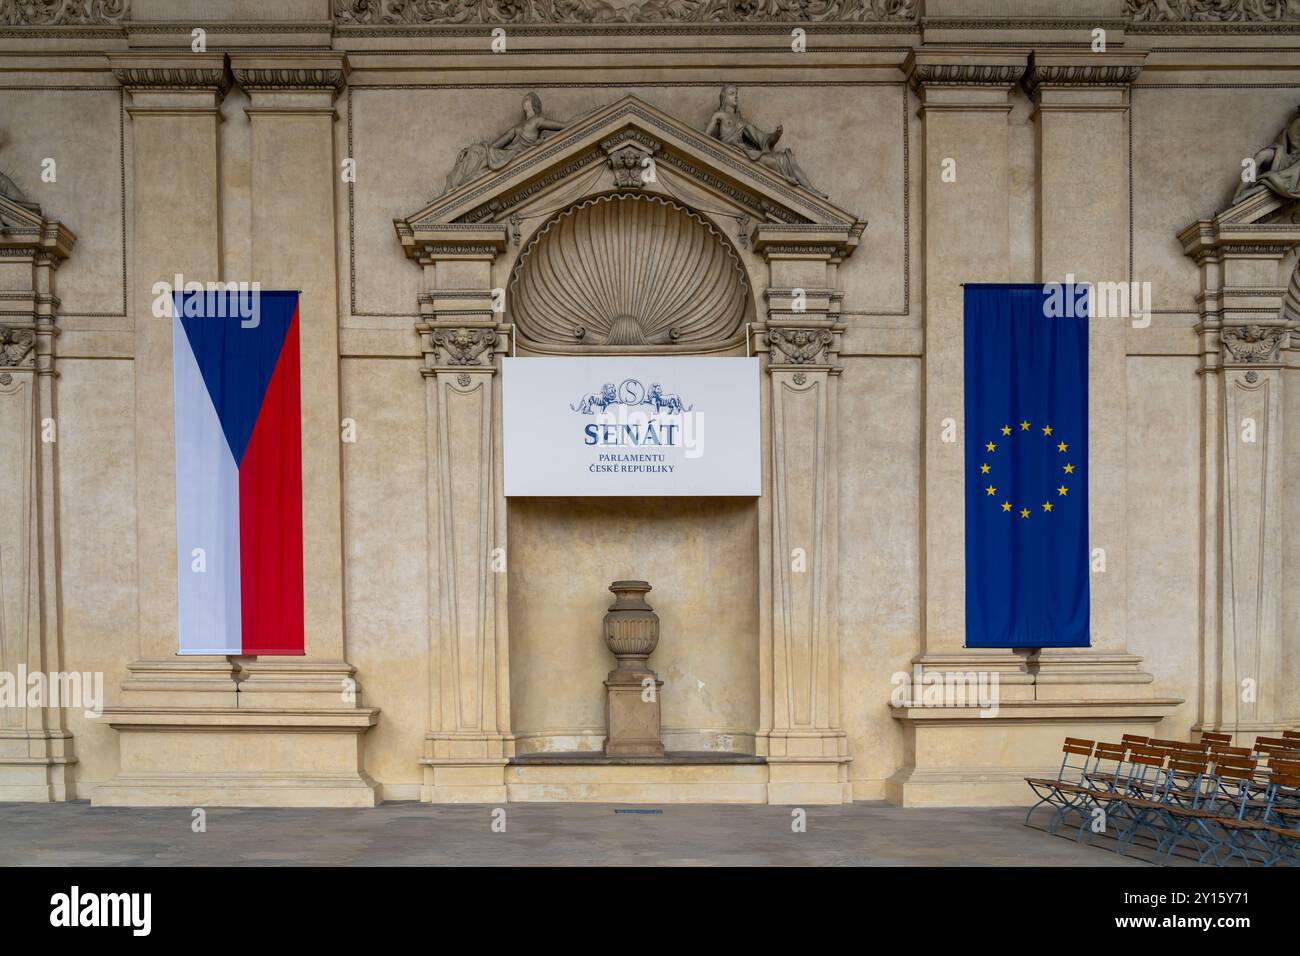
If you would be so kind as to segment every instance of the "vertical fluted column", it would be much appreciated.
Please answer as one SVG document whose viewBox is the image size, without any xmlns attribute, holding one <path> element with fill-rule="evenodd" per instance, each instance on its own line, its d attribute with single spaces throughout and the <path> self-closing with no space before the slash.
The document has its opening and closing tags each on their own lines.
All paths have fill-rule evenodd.
<svg viewBox="0 0 1300 956">
<path fill-rule="evenodd" d="M 0 654 L 0 678 L 11 682 L 13 697 L 0 703 L 0 800 L 40 801 L 65 800 L 74 795 L 72 735 L 66 730 L 65 709 L 90 702 L 65 697 L 81 685 L 65 679 L 61 640 L 57 475 L 56 334 L 54 271 L 71 250 L 76 238 L 58 223 L 42 220 L 36 211 L 5 205 L 6 228 L 0 241 L 10 265 L 5 322 L 0 325 Z"/>
<path fill-rule="evenodd" d="M 426 734 L 422 799 L 431 803 L 505 801 L 505 765 L 515 750 L 510 728 L 506 573 L 506 529 L 502 463 L 500 357 L 509 350 L 509 326 L 499 325 L 492 307 L 490 265 L 505 244 L 505 227 L 488 225 L 479 234 L 423 245 L 419 257 L 427 278 L 418 328 L 425 357 L 427 475 L 429 599 L 430 730 Z"/>
<path fill-rule="evenodd" d="M 774 803 L 839 803 L 852 801 L 848 775 L 850 756 L 840 714 L 838 480 L 838 351 L 843 325 L 838 322 L 841 294 L 835 289 L 837 264 L 854 249 L 862 226 L 849 228 L 813 227 L 797 232 L 777 226 L 759 226 L 754 245 L 770 266 L 766 321 L 758 327 L 767 373 L 764 391 L 766 476 L 760 509 L 762 560 L 760 594 L 760 726 L 755 745 L 769 766 L 768 801 Z"/>
<path fill-rule="evenodd" d="M 1280 265 L 1300 242 L 1300 225 L 1259 222 L 1284 201 L 1259 193 L 1210 219 L 1194 223 L 1179 235 L 1186 253 L 1196 259 L 1201 273 L 1200 313 L 1204 447 L 1201 672 L 1198 729 L 1239 734 L 1238 744 L 1250 743 L 1258 735 L 1274 735 L 1291 724 L 1294 690 L 1284 679 L 1283 463 L 1287 444 L 1284 415 L 1288 370 L 1284 352 L 1295 330 L 1295 316 L 1283 310 L 1285 288 L 1276 285 Z"/>
</svg>

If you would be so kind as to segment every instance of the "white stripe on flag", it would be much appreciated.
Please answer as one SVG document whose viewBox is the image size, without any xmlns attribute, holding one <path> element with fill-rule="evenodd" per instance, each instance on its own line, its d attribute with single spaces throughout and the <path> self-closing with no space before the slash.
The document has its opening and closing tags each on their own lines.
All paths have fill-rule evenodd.
<svg viewBox="0 0 1300 956">
<path fill-rule="evenodd" d="M 173 317 L 177 529 L 180 654 L 239 654 L 242 649 L 241 614 L 239 504 L 239 472 L 180 318 Z M 196 570 L 196 549 L 202 549 L 203 571 Z"/>
</svg>

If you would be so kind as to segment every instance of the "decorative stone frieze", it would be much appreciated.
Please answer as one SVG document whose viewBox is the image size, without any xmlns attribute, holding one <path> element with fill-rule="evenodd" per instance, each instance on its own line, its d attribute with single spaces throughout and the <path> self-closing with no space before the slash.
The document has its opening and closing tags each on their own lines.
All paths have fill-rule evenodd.
<svg viewBox="0 0 1300 956">
<path fill-rule="evenodd" d="M 769 0 L 763 4 L 712 0 L 629 0 L 621 5 L 592 0 L 455 0 L 450 3 L 429 3 L 416 0 L 335 0 L 335 21 L 341 25 L 420 24 L 615 24 L 622 23 L 661 24 L 680 23 L 713 24 L 753 22 L 903 22 L 916 19 L 916 0 Z"/>
<path fill-rule="evenodd" d="M 1271 23 L 1282 21 L 1300 21 L 1300 8 L 1283 0 L 1276 2 L 1262 0 L 1125 0 L 1125 16 L 1136 22 L 1162 22 L 1220 24 Z"/>
<path fill-rule="evenodd" d="M 40 0 L 36 3 L 29 0 L 0 0 L 0 25 L 31 26 L 76 26 L 121 23 L 129 19 L 130 0 Z"/>
</svg>

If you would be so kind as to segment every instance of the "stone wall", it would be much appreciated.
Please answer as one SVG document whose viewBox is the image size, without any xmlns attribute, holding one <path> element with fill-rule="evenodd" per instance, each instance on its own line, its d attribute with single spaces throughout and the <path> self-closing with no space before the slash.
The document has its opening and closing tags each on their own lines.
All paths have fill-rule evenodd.
<svg viewBox="0 0 1300 956">
<path fill-rule="evenodd" d="M 416 327 L 429 288 L 504 286 L 541 212 L 536 206 L 485 269 L 416 262 L 393 225 L 430 203 L 465 144 L 489 140 L 518 121 L 523 94 L 538 92 L 546 115 L 572 121 L 629 95 L 702 133 L 724 83 L 737 83 L 744 115 L 781 138 L 834 207 L 868 221 L 855 249 L 827 272 L 842 296 L 826 313 L 838 330 L 837 658 L 830 667 L 846 741 L 851 798 L 964 804 L 1016 800 L 1023 771 L 1045 769 L 1065 732 L 1098 737 L 1148 728 L 1175 739 L 1231 720 L 1207 705 L 1232 649 L 1208 623 L 1222 607 L 1215 431 L 1218 347 L 1207 347 L 1203 268 L 1179 234 L 1230 207 L 1243 160 L 1274 139 L 1300 106 L 1300 71 L 1288 50 L 1300 19 L 1217 18 L 1198 3 L 841 0 L 804 23 L 782 2 L 767 23 L 728 4 L 575 4 L 525 3 L 515 18 L 488 2 L 464 23 L 425 22 L 412 4 L 309 0 L 221 5 L 145 0 L 113 5 L 70 0 L 37 23 L 21 4 L 0 28 L 0 171 L 77 241 L 57 271 L 57 526 L 60 615 L 49 633 L 67 669 L 104 672 L 110 715 L 67 714 L 74 794 L 108 802 L 152 802 L 140 775 L 172 753 L 147 734 L 159 721 L 258 690 L 331 746 L 309 760 L 312 782 L 253 802 L 322 802 L 420 797 L 431 720 L 431 514 L 427 494 L 428 356 Z M 203 279 L 263 279 L 304 288 L 315 335 L 303 407 L 314 405 L 310 536 L 321 584 L 304 667 L 240 677 L 222 660 L 180 674 L 168 658 L 168 504 L 148 491 L 167 484 L 169 369 L 148 291 L 176 267 Z M 961 446 L 940 443 L 941 419 L 961 416 L 959 282 L 1063 280 L 1069 271 L 1095 281 L 1151 282 L 1154 311 L 1148 328 L 1116 320 L 1093 336 L 1093 545 L 1108 549 L 1108 570 L 1094 577 L 1094 649 L 1072 658 L 969 654 L 962 646 Z M 505 506 L 510 545 L 507 710 L 518 751 L 599 748 L 605 658 L 598 631 L 610 579 L 647 576 L 665 635 L 656 656 L 669 749 L 763 752 L 760 671 L 766 505 L 742 501 L 649 502 L 525 501 Z M 1281 553 L 1277 627 L 1265 640 L 1278 656 L 1272 710 L 1250 726 L 1294 726 L 1300 717 L 1300 597 L 1281 585 L 1300 562 L 1287 487 L 1300 476 L 1295 351 L 1278 351 L 1280 470 L 1265 511 Z M 1003 715 L 989 722 L 889 706 L 893 674 L 991 668 L 1003 675 Z M 739 248 L 763 322 L 778 273 L 730 208 L 696 205 Z M 1300 240 L 1280 227 L 1255 272 L 1257 322 L 1274 322 Z M 278 746 L 212 716 L 213 757 Z M 353 667 L 364 696 L 348 714 L 329 697 Z M 333 446 L 334 406 L 357 426 L 357 442 Z M 210 775 L 177 799 L 222 791 Z M 492 27 L 505 23 L 506 52 L 491 52 Z M 189 52 L 193 27 L 205 29 L 206 53 Z M 1089 49 L 1093 27 L 1106 29 L 1106 53 Z M 955 183 L 939 178 L 944 159 L 957 159 Z M 806 30 L 806 52 L 791 52 L 794 27 Z M 49 547 L 31 553 L 53 569 Z M 337 174 L 354 158 L 355 181 Z"/>
</svg>

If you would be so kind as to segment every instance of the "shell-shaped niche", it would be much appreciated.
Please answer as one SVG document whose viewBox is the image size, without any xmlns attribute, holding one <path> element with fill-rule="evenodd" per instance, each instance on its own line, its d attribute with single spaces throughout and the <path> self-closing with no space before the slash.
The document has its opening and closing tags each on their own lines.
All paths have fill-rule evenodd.
<svg viewBox="0 0 1300 956">
<path fill-rule="evenodd" d="M 713 226 L 691 210 L 662 197 L 623 193 L 592 197 L 555 215 L 539 229 L 519 258 L 511 280 L 510 310 L 519 336 L 544 351 L 575 351 L 699 350 L 709 345 L 720 346 L 741 337 L 751 298 L 745 268 L 728 242 Z"/>
</svg>

